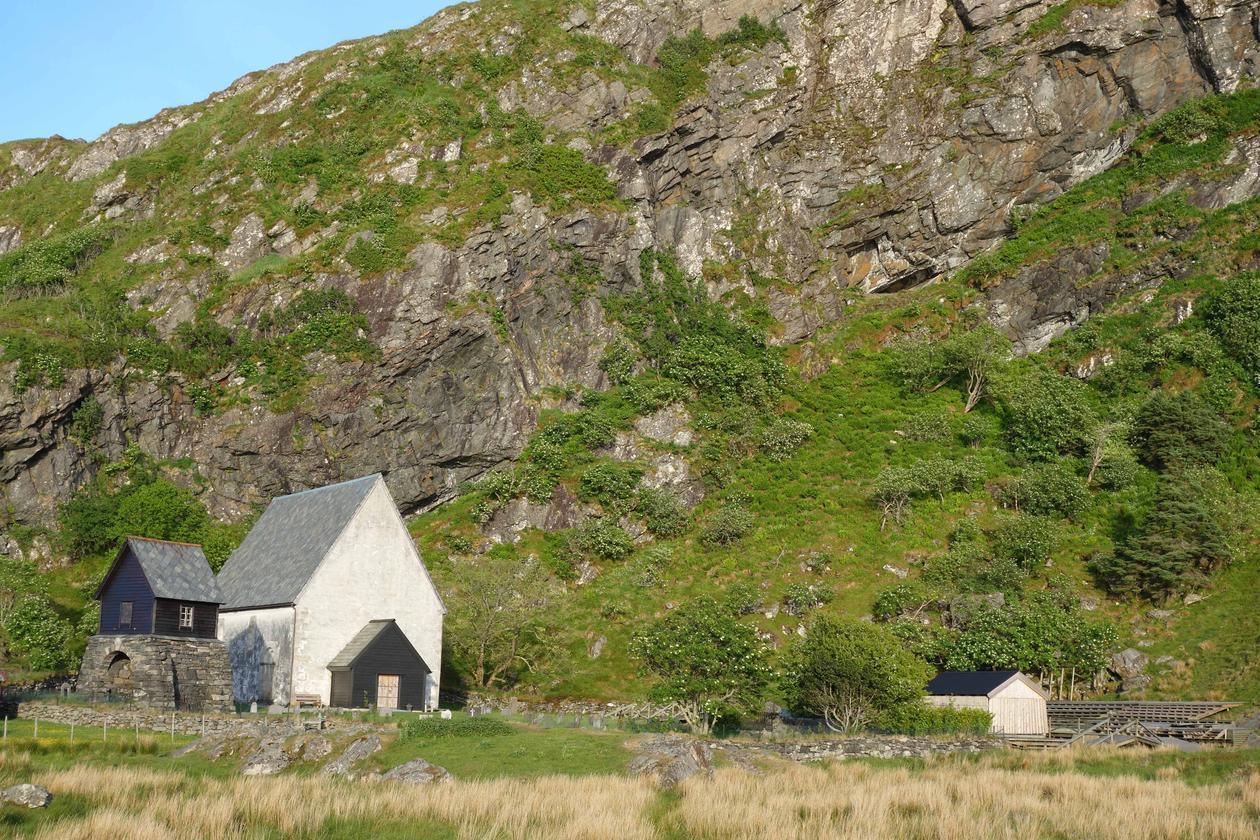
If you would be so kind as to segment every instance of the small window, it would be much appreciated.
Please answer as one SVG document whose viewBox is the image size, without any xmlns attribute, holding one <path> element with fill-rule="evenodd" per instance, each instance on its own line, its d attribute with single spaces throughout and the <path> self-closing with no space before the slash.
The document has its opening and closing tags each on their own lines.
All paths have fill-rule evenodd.
<svg viewBox="0 0 1260 840">
<path fill-rule="evenodd" d="M 124 601 L 120 603 L 119 612 L 119 618 L 118 623 L 120 628 L 131 628 L 133 619 L 133 601 Z"/>
<path fill-rule="evenodd" d="M 190 605 L 180 605 L 179 626 L 182 629 L 191 629 L 193 626 L 193 620 L 194 608 Z"/>
</svg>

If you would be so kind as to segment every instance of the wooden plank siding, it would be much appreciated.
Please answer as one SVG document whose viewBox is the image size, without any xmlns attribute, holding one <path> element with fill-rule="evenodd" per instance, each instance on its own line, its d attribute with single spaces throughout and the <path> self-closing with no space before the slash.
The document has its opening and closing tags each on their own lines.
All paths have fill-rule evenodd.
<svg viewBox="0 0 1260 840">
<path fill-rule="evenodd" d="M 162 599 L 155 599 L 154 633 L 171 636 L 205 638 L 217 638 L 218 604 Z M 183 628 L 179 626 L 180 606 L 193 606 L 193 628 Z"/>
<path fill-rule="evenodd" d="M 381 674 L 399 675 L 398 704 L 400 708 L 423 709 L 426 678 L 431 671 L 397 625 L 390 625 L 371 642 L 347 669 L 332 671 L 331 706 L 345 708 L 349 707 L 376 706 L 378 678 Z"/>
<path fill-rule="evenodd" d="M 155 599 L 148 581 L 138 560 L 128 550 L 114 568 L 102 591 L 99 630 L 100 634 L 120 635 L 146 634 L 153 632 L 154 609 Z M 120 606 L 125 600 L 133 603 L 131 624 L 128 628 L 119 625 Z"/>
</svg>

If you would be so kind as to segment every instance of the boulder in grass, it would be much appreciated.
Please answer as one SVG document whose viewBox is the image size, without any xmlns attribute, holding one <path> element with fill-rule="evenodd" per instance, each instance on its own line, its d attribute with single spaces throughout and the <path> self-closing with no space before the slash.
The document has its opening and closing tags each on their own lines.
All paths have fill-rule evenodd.
<svg viewBox="0 0 1260 840">
<path fill-rule="evenodd" d="M 36 784 L 24 783 L 15 785 L 0 791 L 0 802 L 30 808 L 40 808 L 47 807 L 54 796 L 45 788 Z"/>
<path fill-rule="evenodd" d="M 418 758 L 393 768 L 385 773 L 382 778 L 387 781 L 395 781 L 410 784 L 442 784 L 454 782 L 454 776 L 443 767 L 431 763 L 421 758 Z"/>
</svg>

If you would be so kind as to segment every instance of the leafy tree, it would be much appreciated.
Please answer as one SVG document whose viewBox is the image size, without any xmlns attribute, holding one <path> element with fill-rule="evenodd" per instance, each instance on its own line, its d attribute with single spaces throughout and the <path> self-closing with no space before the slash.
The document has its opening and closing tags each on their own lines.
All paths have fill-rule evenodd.
<svg viewBox="0 0 1260 840">
<path fill-rule="evenodd" d="M 1175 465 L 1186 466 L 1215 464 L 1228 447 L 1230 440 L 1230 429 L 1217 413 L 1191 391 L 1173 395 L 1161 390 L 1152 393 L 1136 415 L 1131 434 L 1131 439 L 1143 463 L 1158 470 L 1163 470 Z"/>
<path fill-rule="evenodd" d="M 1225 351 L 1252 375 L 1256 384 L 1260 386 L 1260 274 L 1246 274 L 1236 278 L 1205 300 L 1202 309 L 1202 316 L 1211 331 L 1216 335 Z"/>
<path fill-rule="evenodd" d="M 827 726 L 835 731 L 853 733 L 864 727 L 879 712 L 920 698 L 930 674 L 928 665 L 903 647 L 886 627 L 868 622 L 837 620 L 821 616 L 813 622 L 805 638 L 795 643 L 786 653 L 783 685 L 788 705 L 793 709 L 822 716 Z"/>
<path fill-rule="evenodd" d="M 65 667 L 69 660 L 68 646 L 72 633 L 69 623 L 57 613 L 47 599 L 40 597 L 25 597 L 11 610 L 4 625 L 12 650 L 19 655 L 24 656 L 30 668 L 37 670 L 54 671 Z"/>
<path fill-rule="evenodd" d="M 889 522 L 900 523 L 910 508 L 913 499 L 921 490 L 918 477 L 912 469 L 898 466 L 885 467 L 876 477 L 871 496 L 873 502 L 879 507 L 882 514 L 881 521 L 881 532 Z"/>
<path fill-rule="evenodd" d="M 1135 595 L 1158 601 L 1203 584 L 1211 573 L 1228 563 L 1235 556 L 1231 540 L 1235 527 L 1226 499 L 1229 493 L 1218 473 L 1201 469 L 1163 476 L 1158 486 L 1154 506 L 1142 519 L 1137 528 L 1111 555 L 1095 559 L 1092 569 L 1105 587 L 1116 594 Z"/>
<path fill-rule="evenodd" d="M 152 483 L 138 488 L 126 494 L 119 503 L 115 520 L 111 532 L 115 538 L 130 535 L 169 540 L 199 543 L 203 540 L 210 524 L 210 519 L 203 505 L 191 492 L 160 478 Z"/>
<path fill-rule="evenodd" d="M 593 465 L 584 472 L 579 482 L 577 492 L 578 497 L 584 501 L 597 501 L 607 509 L 621 514 L 628 510 L 642 473 L 641 469 L 632 465 L 612 462 L 601 462 Z"/>
<path fill-rule="evenodd" d="M 1087 446 L 1097 421 L 1089 405 L 1085 385 L 1077 380 L 1037 366 L 1023 366 L 1021 372 L 1003 377 L 998 388 L 1000 395 L 1000 411 L 1009 443 L 1016 452 L 1036 459 L 1049 459 L 1059 454 L 1073 454 L 1083 451 Z"/>
<path fill-rule="evenodd" d="M 732 612 L 712 599 L 705 597 L 684 604 L 632 640 L 631 651 L 640 660 L 642 674 L 656 678 L 649 694 L 654 701 L 669 704 L 695 733 L 708 734 L 717 719 L 754 710 L 768 688 L 772 672 L 768 662 L 769 652 L 751 627 L 740 623 Z"/>
<path fill-rule="evenodd" d="M 472 684 L 478 688 L 491 688 L 509 683 L 518 673 L 531 667 L 537 653 L 544 648 L 547 631 L 546 619 L 554 587 L 545 569 L 533 557 L 520 561 L 509 552 L 493 552 L 463 566 L 458 581 L 448 596 L 450 611 L 447 619 L 448 637 L 455 661 L 462 665 Z"/>
<path fill-rule="evenodd" d="M 980 610 L 970 617 L 966 626 L 944 649 L 944 666 L 952 670 L 1020 669 L 1028 673 L 1074 667 L 1083 674 L 1094 674 L 1103 667 L 1116 641 L 1115 631 L 1111 624 L 1087 620 L 1073 600 L 1056 592 L 1036 594 L 1014 604 L 999 608 Z"/>
<path fill-rule="evenodd" d="M 987 323 L 974 328 L 957 331 L 944 340 L 916 342 L 900 350 L 894 363 L 898 374 L 909 387 L 924 391 L 934 391 L 952 383 L 957 383 L 963 388 L 965 395 L 964 413 L 968 413 L 988 394 L 994 375 L 1000 371 L 1010 357 L 1011 343 Z"/>
</svg>

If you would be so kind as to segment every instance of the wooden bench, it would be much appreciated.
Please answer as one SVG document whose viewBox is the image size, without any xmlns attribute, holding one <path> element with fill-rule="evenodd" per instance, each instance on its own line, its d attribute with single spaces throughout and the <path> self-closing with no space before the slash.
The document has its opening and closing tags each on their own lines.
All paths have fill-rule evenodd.
<svg viewBox="0 0 1260 840">
<path fill-rule="evenodd" d="M 318 708 L 323 706 L 322 697 L 317 694 L 295 694 L 291 703 L 298 708 L 305 706 L 312 706 Z"/>
</svg>

